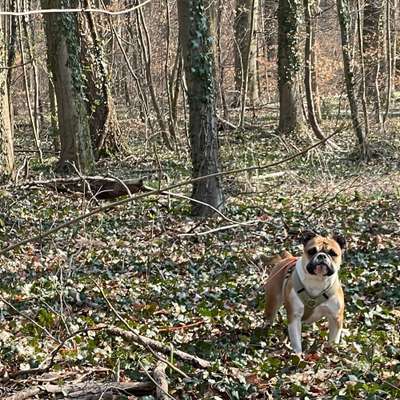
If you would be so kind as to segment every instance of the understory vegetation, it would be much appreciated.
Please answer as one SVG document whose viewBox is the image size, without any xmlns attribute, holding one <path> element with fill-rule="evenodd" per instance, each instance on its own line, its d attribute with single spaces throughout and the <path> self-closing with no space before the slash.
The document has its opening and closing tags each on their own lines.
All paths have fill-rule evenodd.
<svg viewBox="0 0 400 400">
<path fill-rule="evenodd" d="M 38 387 L 48 382 L 59 384 L 89 380 L 108 382 L 145 381 L 157 362 L 155 355 L 138 343 L 109 333 L 110 325 L 128 330 L 122 319 L 137 333 L 164 343 L 170 350 L 167 359 L 188 376 L 167 367 L 170 395 L 178 399 L 250 399 L 279 398 L 400 399 L 400 145 L 399 126 L 392 125 L 390 141 L 383 141 L 380 135 L 371 135 L 372 162 L 361 165 L 353 153 L 353 134 L 343 130 L 325 146 L 320 146 L 284 164 L 224 177 L 225 205 L 223 214 L 211 219 L 192 219 L 188 200 L 172 195 L 148 196 L 96 214 L 40 240 L 30 242 L 0 256 L 0 346 L 1 396 L 7 397 L 26 388 Z M 267 336 L 263 331 L 263 282 L 268 274 L 265 259 L 285 249 L 300 255 L 299 234 L 308 227 L 325 234 L 337 231 L 345 235 L 348 245 L 340 275 L 345 289 L 346 308 L 344 337 L 340 345 L 332 350 L 326 346 L 327 328 L 324 321 L 304 328 L 305 359 L 293 356 L 288 343 L 284 310 Z M 0 194 L 0 236 L 2 248 L 27 238 L 35 236 L 104 204 L 75 193 L 61 193 L 38 184 L 3 185 Z M 123 159 L 103 160 L 99 166 L 105 175 L 127 178 L 143 177 L 147 186 L 161 187 L 190 178 L 190 156 L 184 152 L 169 152 L 156 143 L 144 147 L 145 139 L 137 136 L 136 143 L 131 143 L 132 155 Z M 220 133 L 222 171 L 278 161 L 302 150 L 307 139 L 297 142 L 254 127 L 243 132 L 226 130 Z M 211 362 L 211 368 L 198 368 L 175 357 L 175 350 L 182 350 Z M 53 158 L 39 166 L 31 159 L 31 181 L 49 179 Z M 190 187 L 179 187 L 174 193 L 189 195 Z M 51 369 L 35 374 L 32 369 L 46 367 L 51 361 Z M 154 395 L 146 394 L 137 398 L 151 400 Z"/>
</svg>

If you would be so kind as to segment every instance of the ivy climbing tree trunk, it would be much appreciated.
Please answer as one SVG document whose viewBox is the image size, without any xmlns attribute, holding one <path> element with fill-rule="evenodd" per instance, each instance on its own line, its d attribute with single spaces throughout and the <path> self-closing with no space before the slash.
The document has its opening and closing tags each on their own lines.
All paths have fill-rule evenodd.
<svg viewBox="0 0 400 400">
<path fill-rule="evenodd" d="M 92 13 L 86 12 L 82 27 L 84 33 L 82 36 L 82 58 L 86 80 L 85 93 L 86 93 L 91 137 L 95 158 L 99 158 L 104 153 L 113 153 L 120 149 L 117 136 L 120 131 L 113 98 L 109 84 L 109 75 L 107 65 L 104 54 L 102 41 L 98 33 L 94 17 Z M 83 4 L 86 9 L 94 6 L 90 0 L 83 0 Z"/>
<path fill-rule="evenodd" d="M 15 171 L 13 140 L 13 131 L 10 111 L 9 90 L 8 92 L 7 76 L 8 54 L 6 40 L 5 27 L 8 22 L 6 16 L 0 16 L 0 177 L 14 177 Z M 1 6 L 0 10 L 2 10 L 3 6 Z"/>
<path fill-rule="evenodd" d="M 209 20 L 207 16 L 207 7 L 212 6 L 212 2 L 204 0 L 178 0 L 179 33 L 184 57 L 184 67 L 187 84 L 189 108 L 189 125 L 192 163 L 192 174 L 194 178 L 219 172 L 219 162 L 214 89 L 214 64 Z M 223 194 L 221 184 L 221 178 L 215 176 L 193 183 L 192 198 L 206 203 L 218 209 L 222 209 L 223 201 Z M 205 205 L 192 202 L 192 214 L 196 216 L 210 216 L 214 211 Z"/>
<path fill-rule="evenodd" d="M 302 124 L 301 120 L 302 116 L 301 101 L 299 93 L 299 79 L 298 75 L 300 67 L 298 30 L 299 18 L 299 13 L 302 5 L 300 0 L 279 0 L 278 13 L 278 83 L 280 110 L 278 131 L 282 134 L 296 134 Z"/>
<path fill-rule="evenodd" d="M 78 32 L 77 15 L 64 13 L 54 14 L 49 14 L 44 15 L 47 47 L 48 66 L 52 74 L 57 103 L 58 125 L 60 136 L 60 158 L 56 167 L 57 172 L 70 172 L 73 164 L 82 171 L 90 171 L 93 167 L 94 159 L 90 136 L 89 122 L 84 96 L 84 81 L 82 67 L 80 61 L 80 46 Z M 74 8 L 78 6 L 75 1 L 67 0 L 41 0 L 42 8 Z"/>
<path fill-rule="evenodd" d="M 350 13 L 348 0 L 337 0 L 337 6 L 341 36 L 344 73 L 347 95 L 349 103 L 352 123 L 358 142 L 360 154 L 362 160 L 369 160 L 369 148 L 366 136 L 361 123 L 360 119 L 355 91 L 353 64 L 351 49 L 350 34 Z"/>
</svg>

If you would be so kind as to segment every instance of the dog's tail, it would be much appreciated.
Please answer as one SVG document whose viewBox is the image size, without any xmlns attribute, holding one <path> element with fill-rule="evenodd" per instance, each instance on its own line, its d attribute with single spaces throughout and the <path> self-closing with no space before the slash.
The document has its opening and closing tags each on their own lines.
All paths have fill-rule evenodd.
<svg viewBox="0 0 400 400">
<path fill-rule="evenodd" d="M 261 256 L 261 259 L 264 265 L 264 266 L 268 266 L 273 267 L 281 262 L 286 259 L 293 258 L 292 254 L 288 251 L 287 250 L 283 250 L 280 254 L 276 254 L 272 256 L 264 256 L 266 255 Z"/>
</svg>

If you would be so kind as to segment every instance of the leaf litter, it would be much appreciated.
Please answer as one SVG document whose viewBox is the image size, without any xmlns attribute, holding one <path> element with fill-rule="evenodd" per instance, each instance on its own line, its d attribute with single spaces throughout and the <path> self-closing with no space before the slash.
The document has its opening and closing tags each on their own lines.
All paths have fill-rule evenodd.
<svg viewBox="0 0 400 400">
<path fill-rule="evenodd" d="M 256 172 L 226 179 L 227 200 L 224 214 L 238 222 L 255 221 L 250 225 L 239 225 L 229 229 L 206 233 L 229 223 L 218 217 L 200 222 L 189 217 L 189 204 L 179 199 L 150 198 L 99 214 L 41 241 L 24 245 L 0 257 L 0 294 L 7 303 L 0 302 L 0 345 L 1 395 L 7 396 L 29 385 L 37 386 L 46 378 L 69 382 L 77 379 L 114 381 L 117 368 L 119 382 L 146 380 L 145 368 L 154 368 L 157 359 L 137 344 L 129 343 L 96 327 L 102 324 L 121 326 L 94 283 L 99 282 L 110 301 L 135 332 L 171 346 L 170 359 L 191 378 L 187 380 L 169 368 L 170 394 L 176 398 L 185 399 L 343 398 L 394 399 L 400 397 L 400 184 L 398 153 L 389 159 L 377 156 L 370 164 L 361 166 L 346 153 L 332 154 L 328 148 L 293 161 L 287 167 L 291 173 L 268 180 Z M 298 255 L 301 250 L 298 241 L 299 232 L 310 227 L 323 233 L 339 231 L 346 235 L 348 247 L 341 273 L 346 299 L 345 331 L 342 343 L 335 349 L 326 348 L 327 330 L 325 323 L 304 327 L 303 340 L 306 347 L 304 359 L 293 358 L 288 343 L 285 318 L 283 311 L 269 335 L 254 333 L 262 325 L 263 303 L 262 281 L 269 274 L 262 259 L 286 249 Z M 95 206 L 78 196 L 39 190 L 8 188 L 0 197 L 0 233 L 3 246 L 40 233 Z M 278 160 L 286 153 L 278 139 L 258 140 L 252 138 L 246 144 L 247 157 L 232 157 L 241 153 L 242 140 L 222 148 L 223 168 L 240 167 L 257 152 Z M 79 334 L 66 341 L 56 355 L 50 372 L 10 379 L 14 372 L 47 366 L 50 354 L 66 337 L 81 330 Z M 212 369 L 202 370 L 174 358 L 174 348 L 212 361 Z M 179 171 L 189 171 L 187 165 L 181 164 Z M 118 168 L 118 163 L 110 163 L 109 168 Z"/>
</svg>

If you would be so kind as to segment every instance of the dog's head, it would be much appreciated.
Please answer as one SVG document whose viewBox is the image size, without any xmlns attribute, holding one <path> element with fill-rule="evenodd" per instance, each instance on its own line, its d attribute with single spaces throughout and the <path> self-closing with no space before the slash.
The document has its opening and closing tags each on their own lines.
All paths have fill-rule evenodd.
<svg viewBox="0 0 400 400">
<path fill-rule="evenodd" d="M 338 235 L 334 235 L 331 237 L 324 237 L 312 232 L 308 231 L 303 234 L 302 242 L 304 249 L 302 260 L 303 260 L 303 267 L 307 273 L 323 277 L 326 276 L 330 276 L 334 274 L 339 270 L 342 260 L 342 256 L 346 243 L 344 237 Z"/>
</svg>

